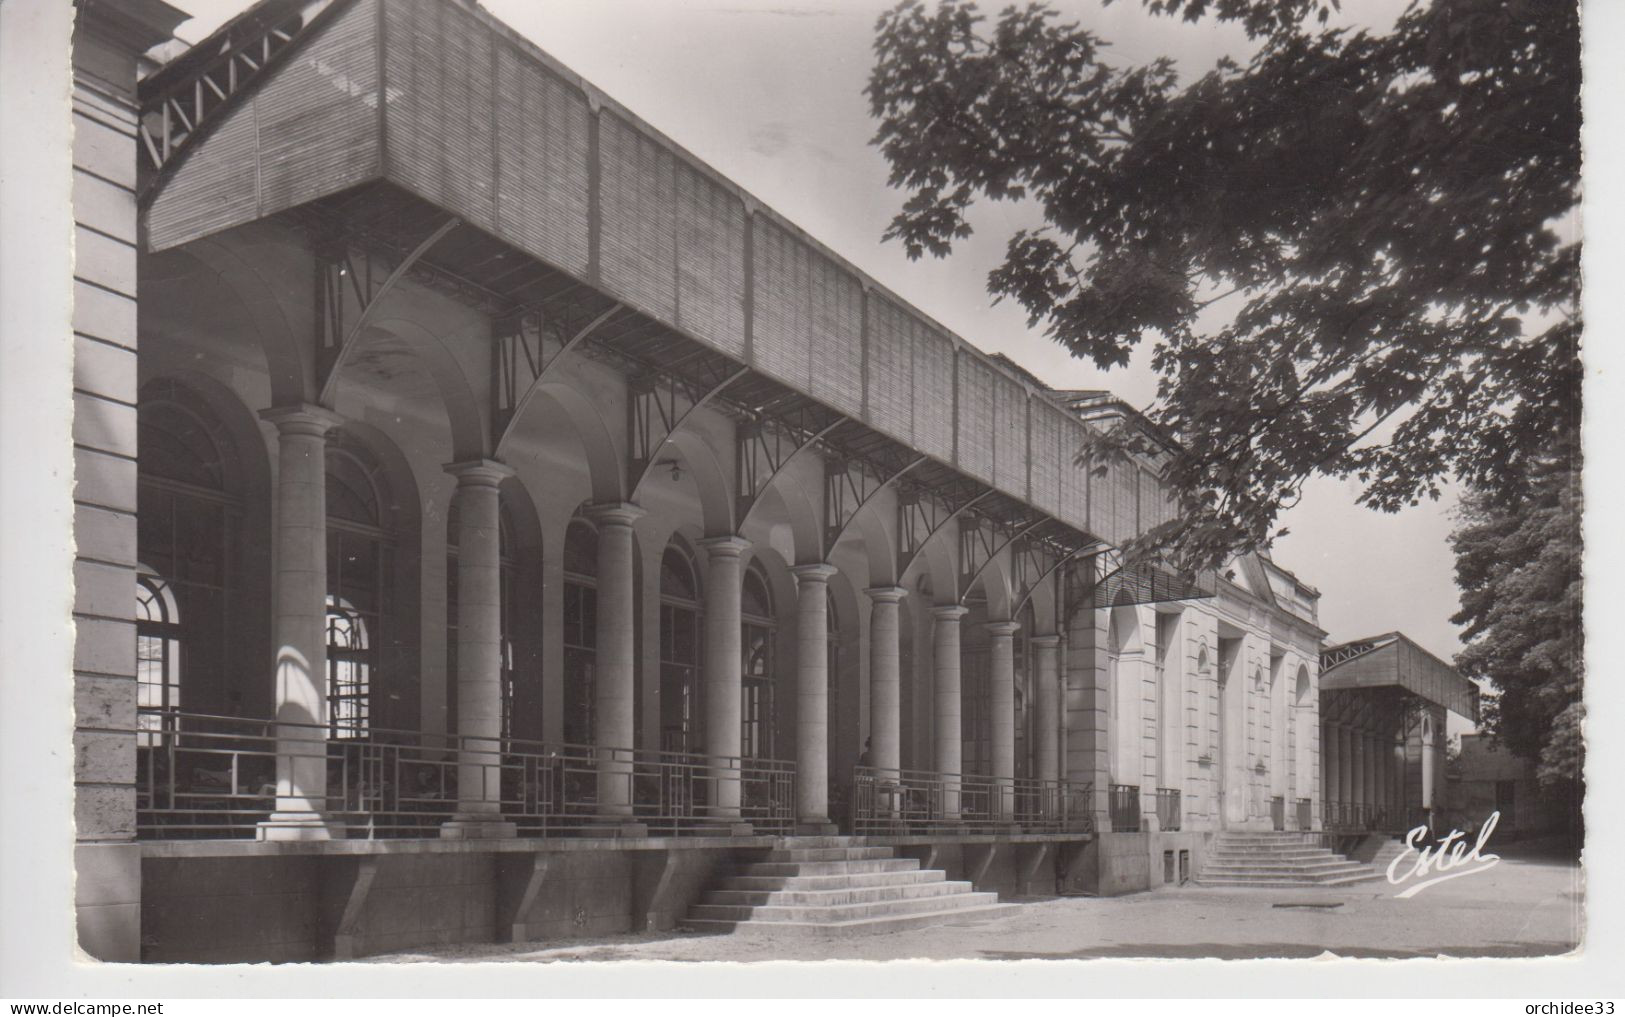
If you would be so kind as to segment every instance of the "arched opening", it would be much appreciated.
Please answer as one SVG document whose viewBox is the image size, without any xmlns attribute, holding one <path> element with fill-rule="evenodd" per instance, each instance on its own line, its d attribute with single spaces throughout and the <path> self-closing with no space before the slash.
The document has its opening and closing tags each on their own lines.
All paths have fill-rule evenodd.
<svg viewBox="0 0 1625 1017">
<path fill-rule="evenodd" d="M 390 631 L 395 622 L 395 558 L 397 541 L 393 526 L 393 499 L 382 464 L 363 446 L 338 437 L 327 448 L 327 627 L 329 735 L 336 739 L 366 738 L 374 724 L 381 648 L 386 639 L 399 637 Z"/>
<path fill-rule="evenodd" d="M 181 707 L 180 682 L 181 627 L 179 609 L 169 584 L 142 564 L 137 580 L 136 630 L 137 634 L 136 667 L 138 702 L 138 746 L 159 745 L 174 728 L 171 715 Z"/>
<path fill-rule="evenodd" d="M 741 586 L 742 670 L 741 755 L 746 758 L 773 758 L 776 740 L 775 709 L 775 652 L 776 618 L 769 586 L 760 564 L 754 561 L 745 571 Z"/>
<path fill-rule="evenodd" d="M 702 744 L 703 734 L 699 676 L 701 645 L 701 627 L 700 588 L 692 555 L 681 541 L 674 538 L 663 553 L 660 572 L 660 682 L 661 750 L 669 752 L 693 752 Z"/>
<path fill-rule="evenodd" d="M 137 559 L 141 563 L 136 588 L 138 706 L 142 730 L 157 730 L 170 724 L 158 715 L 185 707 L 194 713 L 221 714 L 234 712 L 242 697 L 241 676 L 251 669 L 242 655 L 243 641 L 232 625 L 242 514 L 240 498 L 229 480 L 233 448 L 229 436 L 206 404 L 178 384 L 161 383 L 150 388 L 139 409 Z"/>
<path fill-rule="evenodd" d="M 596 612 L 598 542 L 597 531 L 584 519 L 572 519 L 566 531 L 564 550 L 563 628 L 564 694 L 563 736 L 566 743 L 585 746 L 592 743 L 594 715 L 597 629 Z"/>
</svg>

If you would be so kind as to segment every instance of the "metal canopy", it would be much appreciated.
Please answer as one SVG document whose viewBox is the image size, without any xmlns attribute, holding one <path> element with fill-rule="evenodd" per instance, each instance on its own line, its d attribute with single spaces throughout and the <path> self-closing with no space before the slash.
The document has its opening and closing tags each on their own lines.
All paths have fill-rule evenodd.
<svg viewBox="0 0 1625 1017">
<path fill-rule="evenodd" d="M 1444 707 L 1470 720 L 1477 721 L 1479 691 L 1476 685 L 1447 664 L 1401 633 L 1395 632 L 1334 645 L 1321 652 L 1320 686 L 1323 691 L 1362 691 L 1397 689 L 1426 702 Z"/>
</svg>

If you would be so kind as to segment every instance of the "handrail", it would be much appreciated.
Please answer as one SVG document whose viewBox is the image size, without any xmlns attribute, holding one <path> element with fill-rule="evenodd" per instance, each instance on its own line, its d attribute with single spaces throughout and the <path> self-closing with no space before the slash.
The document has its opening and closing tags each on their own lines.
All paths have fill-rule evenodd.
<svg viewBox="0 0 1625 1017">
<path fill-rule="evenodd" d="M 853 831 L 857 833 L 910 833 L 994 829 L 1036 833 L 1049 832 L 1082 833 L 1093 832 L 1092 783 L 1030 778 L 999 778 L 983 775 L 857 766 L 855 770 L 851 798 Z"/>
<path fill-rule="evenodd" d="M 1108 809 L 1113 832 L 1138 832 L 1141 827 L 1141 813 L 1140 790 L 1139 785 L 1110 785 L 1108 796 Z"/>
<path fill-rule="evenodd" d="M 436 837 L 458 806 L 458 781 L 474 768 L 495 791 L 501 816 L 526 836 L 603 834 L 606 823 L 638 822 L 660 835 L 714 832 L 741 821 L 762 832 L 788 832 L 795 819 L 795 764 L 789 761 L 402 731 L 376 728 L 345 730 L 349 737 L 330 737 L 327 726 L 142 709 L 132 734 L 137 742 L 137 835 L 144 838 L 251 837 L 276 807 L 278 762 L 312 758 L 326 761 L 326 788 L 319 800 L 326 815 L 345 824 L 348 837 Z M 734 797 L 740 804 L 724 813 L 709 804 Z M 738 795 L 720 795 L 718 787 L 737 783 Z M 626 803 L 617 812 L 608 802 Z"/>
</svg>

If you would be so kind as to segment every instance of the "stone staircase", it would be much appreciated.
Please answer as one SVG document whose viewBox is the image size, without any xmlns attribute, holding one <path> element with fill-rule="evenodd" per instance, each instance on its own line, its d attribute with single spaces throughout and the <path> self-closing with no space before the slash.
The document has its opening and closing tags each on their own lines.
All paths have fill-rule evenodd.
<svg viewBox="0 0 1625 1017">
<path fill-rule="evenodd" d="M 800 837 L 782 840 L 763 860 L 740 866 L 692 906 L 684 926 L 699 932 L 785 932 L 816 935 L 848 935 L 890 932 L 941 924 L 984 920 L 1013 913 L 1020 905 L 1000 904 L 996 893 L 973 891 L 970 882 L 948 881 L 943 870 L 924 870 L 917 859 L 896 858 L 893 848 L 862 846 L 849 837 Z"/>
<path fill-rule="evenodd" d="M 1302 832 L 1226 831 L 1217 835 L 1205 860 L 1198 882 L 1206 886 L 1288 888 L 1301 887 L 1342 887 L 1382 878 L 1381 872 L 1372 866 L 1351 860 L 1317 844 Z"/>
</svg>

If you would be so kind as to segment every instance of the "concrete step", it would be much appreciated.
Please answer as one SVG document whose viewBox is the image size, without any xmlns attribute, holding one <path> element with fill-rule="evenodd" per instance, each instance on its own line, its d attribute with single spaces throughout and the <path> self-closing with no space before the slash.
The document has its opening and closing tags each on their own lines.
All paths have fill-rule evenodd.
<svg viewBox="0 0 1625 1017">
<path fill-rule="evenodd" d="M 1210 877 L 1205 875 L 1197 880 L 1199 885 L 1221 887 L 1289 888 L 1351 886 L 1383 878 L 1377 874 L 1368 872 L 1354 875 L 1316 880 L 1231 877 Z"/>
<path fill-rule="evenodd" d="M 1214 850 L 1208 854 L 1208 858 L 1264 858 L 1289 860 L 1302 858 L 1307 859 L 1334 856 L 1336 853 L 1324 848 L 1272 849 L 1244 849 L 1229 847 Z"/>
<path fill-rule="evenodd" d="M 696 904 L 689 910 L 690 920 L 713 921 L 828 924 L 922 913 L 937 913 L 997 904 L 997 894 L 964 891 L 940 897 L 882 901 L 832 906 L 742 905 Z"/>
<path fill-rule="evenodd" d="M 745 876 L 780 876 L 797 877 L 898 872 L 919 869 L 918 859 L 884 857 L 825 861 L 774 861 L 750 863 L 738 867 L 737 874 Z"/>
<path fill-rule="evenodd" d="M 946 877 L 942 870 L 923 870 L 917 869 L 870 873 L 855 873 L 812 876 L 756 875 L 739 875 L 724 877 L 716 884 L 718 889 L 753 891 L 767 890 L 808 891 L 850 889 L 913 883 L 926 883 L 944 881 Z"/>
<path fill-rule="evenodd" d="M 890 858 L 894 857 L 893 849 L 886 847 L 801 847 L 770 850 L 765 858 L 769 861 L 821 861 Z"/>
<path fill-rule="evenodd" d="M 972 891 L 972 884 L 967 881 L 936 880 L 828 890 L 766 890 L 720 889 L 707 892 L 699 903 L 722 905 L 829 906 L 938 897 Z"/>
<path fill-rule="evenodd" d="M 826 848 L 861 846 L 861 841 L 851 836 L 823 835 L 779 837 L 774 842 L 775 849 Z"/>
<path fill-rule="evenodd" d="M 1347 862 L 1311 867 L 1237 866 L 1210 866 L 1203 870 L 1202 878 L 1229 876 L 1248 878 L 1256 877 L 1267 878 L 1302 878 L 1315 879 L 1330 876 L 1368 872 L 1369 868 L 1358 863 Z"/>
<path fill-rule="evenodd" d="M 1014 914 L 1021 905 L 1011 904 L 992 904 L 984 906 L 948 909 L 940 911 L 826 923 L 796 922 L 721 921 L 704 919 L 687 921 L 684 925 L 697 932 L 750 934 L 763 932 L 779 934 L 790 933 L 819 938 L 841 938 L 857 935 L 889 933 L 946 924 L 977 923 Z"/>
</svg>

